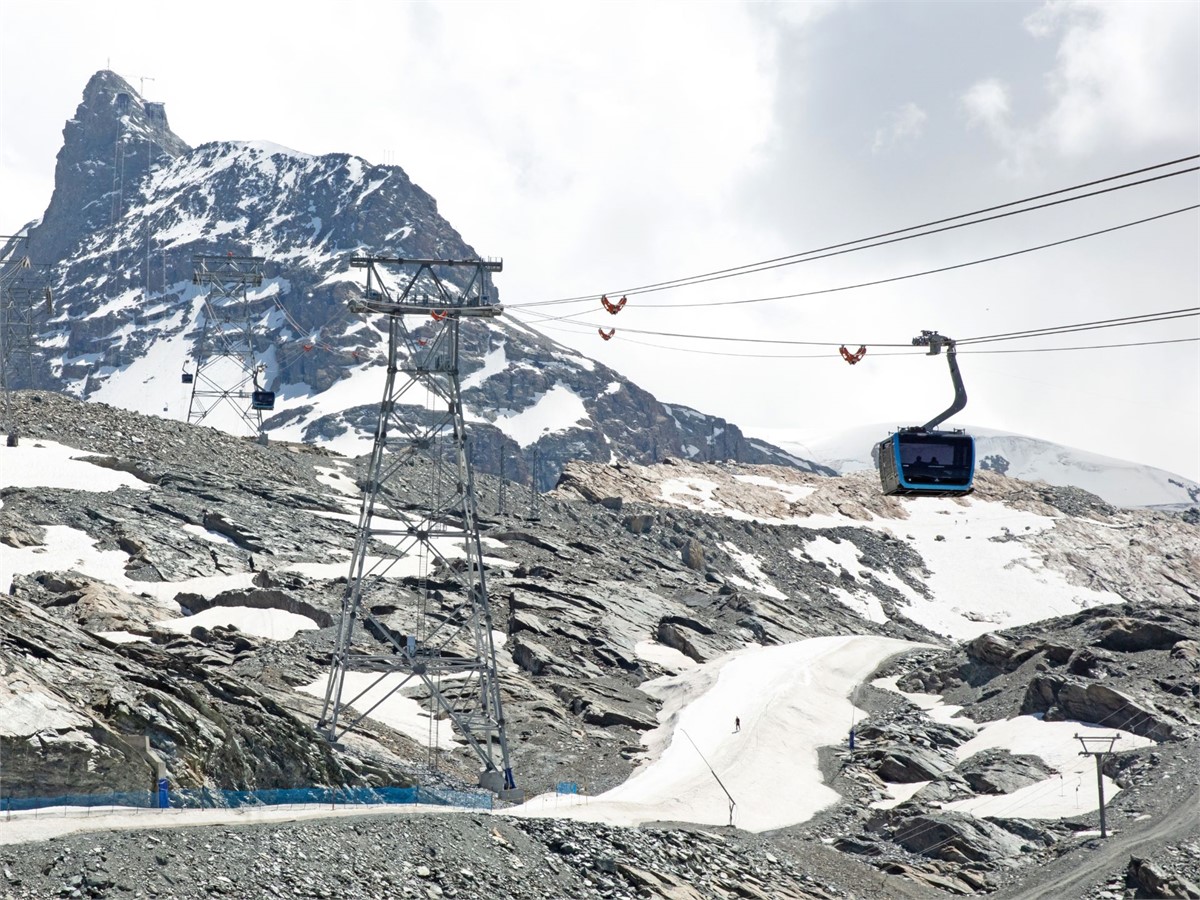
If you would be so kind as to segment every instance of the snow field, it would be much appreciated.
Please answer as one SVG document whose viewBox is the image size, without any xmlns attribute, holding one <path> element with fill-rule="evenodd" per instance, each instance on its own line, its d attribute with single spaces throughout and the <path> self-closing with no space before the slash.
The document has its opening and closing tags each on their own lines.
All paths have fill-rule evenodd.
<svg viewBox="0 0 1200 900">
<path fill-rule="evenodd" d="M 947 498 L 922 498 L 903 502 L 910 518 L 890 525 L 892 531 L 911 538 L 932 573 L 925 580 L 932 597 L 927 600 L 909 589 L 906 616 L 936 632 L 960 640 L 970 639 L 987 631 L 1016 626 L 1102 604 L 1121 601 L 1115 594 L 1070 586 L 1062 574 L 1048 569 L 1019 541 L 996 541 L 990 539 L 1053 528 L 1055 519 L 1014 510 L 999 503 L 966 499 L 962 504 Z"/>
<path fill-rule="evenodd" d="M 1063 573 L 1049 568 L 1015 537 L 1054 528 L 1058 519 L 1012 509 L 1000 503 L 970 497 L 958 499 L 923 497 L 899 499 L 908 515 L 905 519 L 874 517 L 868 520 L 852 520 L 839 515 L 826 514 L 767 521 L 819 529 L 850 525 L 887 532 L 905 540 L 924 558 L 930 574 L 922 576 L 931 597 L 926 598 L 889 571 L 874 571 L 874 576 L 897 590 L 907 600 L 906 617 L 954 640 L 968 640 L 985 632 L 1017 626 L 1095 606 L 1120 602 L 1118 595 L 1070 584 Z M 723 486 L 712 480 L 692 477 L 662 479 L 659 484 L 663 502 L 741 520 L 756 518 L 719 502 L 714 495 Z M 857 575 L 861 567 L 854 543 L 819 537 L 791 551 L 798 560 L 805 555 Z M 731 578 L 733 582 L 777 598 L 783 597 L 754 556 L 725 546 L 742 567 L 749 580 Z M 887 621 L 884 611 L 872 598 L 853 590 L 836 595 L 838 600 L 873 622 Z"/>
<path fill-rule="evenodd" d="M 749 580 L 736 576 L 729 576 L 728 580 L 737 585 L 760 592 L 765 595 L 781 600 L 788 600 L 787 596 L 774 585 L 761 567 L 761 562 L 757 556 L 743 551 L 731 542 L 726 541 L 720 546 L 735 561 L 747 576 Z"/>
<path fill-rule="evenodd" d="M 88 457 L 95 455 L 49 440 L 24 438 L 18 447 L 0 446 L 0 486 L 23 488 L 37 487 L 67 489 L 94 492 L 109 492 L 124 486 L 147 491 L 150 486 L 128 473 L 108 469 L 89 462 Z"/>
<path fill-rule="evenodd" d="M 630 826 L 649 821 L 679 821 L 721 826 L 730 822 L 729 800 L 708 766 L 734 798 L 733 823 L 742 829 L 759 832 L 803 822 L 840 799 L 825 783 L 818 767 L 818 748 L 843 742 L 856 711 L 848 698 L 853 688 L 885 658 L 922 645 L 876 636 L 839 636 L 810 639 L 791 644 L 739 651 L 676 675 L 645 684 L 642 689 L 664 701 L 659 728 L 643 737 L 652 757 L 661 746 L 661 754 L 622 785 L 596 797 L 567 799 L 554 794 L 539 795 L 507 814 L 567 817 Z M 734 730 L 735 718 L 741 718 L 741 730 Z"/>
<path fill-rule="evenodd" d="M 942 804 L 942 809 L 983 816 L 1041 819 L 1067 818 L 1092 812 L 1099 808 L 1094 757 L 1081 755 L 1082 745 L 1076 736 L 1106 737 L 1116 735 L 1115 750 L 1130 750 L 1154 745 L 1152 740 L 1125 731 L 1076 722 L 1045 722 L 1038 716 L 1027 715 L 980 724 L 964 717 L 953 717 L 961 707 L 941 705 L 938 695 L 912 694 L 899 690 L 895 677 L 873 681 L 874 685 L 900 694 L 927 711 L 931 718 L 976 729 L 976 736 L 955 749 L 956 757 L 962 762 L 984 749 L 1004 749 L 1013 754 L 1037 756 L 1058 774 L 1008 794 L 979 796 Z M 874 804 L 879 809 L 897 805 L 915 792 L 912 785 L 889 785 L 893 800 Z M 1103 776 L 1105 800 L 1110 801 L 1121 789 L 1109 777 Z"/>
<path fill-rule="evenodd" d="M 506 368 L 508 363 L 505 348 L 505 344 L 502 340 L 497 347 L 488 351 L 483 358 L 481 367 L 471 373 L 461 380 L 460 385 L 462 392 L 480 386 L 493 376 L 502 373 Z"/>
</svg>

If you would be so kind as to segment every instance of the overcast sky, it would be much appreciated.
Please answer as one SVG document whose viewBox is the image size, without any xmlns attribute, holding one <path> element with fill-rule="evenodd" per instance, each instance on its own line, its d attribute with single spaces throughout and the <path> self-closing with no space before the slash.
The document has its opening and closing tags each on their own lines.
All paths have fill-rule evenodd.
<svg viewBox="0 0 1200 900">
<path fill-rule="evenodd" d="M 537 316 L 519 304 L 626 288 L 807 250 L 956 214 L 1200 152 L 1200 4 L 1186 0 L 1095 3 L 553 3 L 208 2 L 200 6 L 112 0 L 0 0 L 0 229 L 7 234 L 45 210 L 62 133 L 92 72 L 108 66 L 166 107 L 172 129 L 193 146 L 213 140 L 266 139 L 309 153 L 344 152 L 403 167 L 478 252 L 506 260 L 497 284 L 504 304 L 531 323 Z M 952 389 L 942 359 L 884 355 L 880 344 L 905 344 L 923 328 L 962 338 L 1200 306 L 1200 231 L 1195 211 L 1053 249 L 898 283 L 800 299 L 702 309 L 663 306 L 817 290 L 937 268 L 1066 238 L 1200 202 L 1200 179 L 1195 174 L 898 245 L 673 291 L 636 295 L 616 318 L 591 305 L 543 308 L 589 324 L 548 323 L 546 333 L 620 370 L 659 396 L 757 427 L 807 438 L 868 423 L 919 424 L 949 405 Z M 1009 430 L 1159 466 L 1200 481 L 1200 343 L 1116 349 L 959 356 L 971 401 L 954 422 Z M 994 348 L 1051 347 L 1198 337 L 1197 318 L 1056 337 Z M 851 369 L 831 348 L 803 348 L 634 334 L 634 329 L 722 337 L 778 338 L 868 346 L 867 358 Z M 750 358 L 714 354 L 818 354 L 818 358 Z M 599 325 L 619 329 L 609 343 L 595 335 Z"/>
</svg>

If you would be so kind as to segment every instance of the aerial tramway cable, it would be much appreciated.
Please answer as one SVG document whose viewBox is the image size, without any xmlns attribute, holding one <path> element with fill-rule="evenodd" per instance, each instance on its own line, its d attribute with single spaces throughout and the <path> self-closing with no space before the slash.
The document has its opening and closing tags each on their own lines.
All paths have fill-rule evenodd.
<svg viewBox="0 0 1200 900">
<path fill-rule="evenodd" d="M 1200 318 L 1200 307 L 1157 313 L 1152 313 L 1115 320 L 1103 320 L 1004 334 L 1004 340 L 1027 339 L 1076 333 L 1093 330 L 1099 327 L 1120 327 L 1149 324 L 1181 318 Z M 811 354 L 762 354 L 707 350 L 691 347 L 679 347 L 626 338 L 626 342 L 657 349 L 696 354 L 751 359 L 830 359 L 829 353 Z M 1200 338 L 1177 338 L 1157 341 L 1126 342 L 1096 345 L 1041 348 L 1024 348 L 1004 350 L 972 349 L 959 351 L 973 355 L 988 353 L 1054 352 L 1088 349 L 1104 349 L 1197 342 Z M 688 335 L 640 331 L 636 333 L 685 339 L 781 344 L 832 348 L 840 352 L 841 342 L 792 341 L 783 339 L 739 338 L 716 335 Z M 915 351 L 893 349 L 885 352 L 871 351 L 872 357 L 925 355 Z M 962 339 L 958 345 L 990 342 L 998 336 Z M 862 345 L 866 347 L 906 348 L 910 345 L 880 343 L 876 342 Z M 548 330 L 568 330 L 554 327 Z"/>
<path fill-rule="evenodd" d="M 1200 165 L 1045 203 L 1014 210 L 1009 208 L 1175 165 L 1200 159 L 1200 153 L 1174 160 L 1010 202 L 873 235 L 784 256 L 675 279 L 624 289 L 623 294 L 641 294 L 704 283 L 772 269 L 926 236 L 1068 203 L 1155 182 L 1200 170 Z M 570 303 L 592 302 L 604 295 L 589 294 L 551 300 L 509 304 L 509 308 L 530 308 Z M 1005 209 L 1010 211 L 965 222 L 958 221 Z M 937 227 L 951 222 L 959 223 L 946 227 Z"/>
<path fill-rule="evenodd" d="M 730 306 L 752 304 L 811 297 L 888 284 L 980 265 L 1072 243 L 1152 222 L 1194 210 L 1200 209 L 1200 204 L 1192 204 L 1165 212 L 1059 240 L 969 261 L 876 280 L 808 291 L 754 298 L 671 304 L 637 303 L 638 308 L 666 308 L 679 309 Z M 595 327 L 590 323 L 562 316 L 557 319 Z M 517 305 L 507 309 L 522 308 L 535 315 L 543 315 L 535 310 Z M 636 333 L 637 329 L 624 329 Z"/>
<path fill-rule="evenodd" d="M 1200 316 L 1200 306 L 1142 314 L 1115 319 L 1091 321 L 991 336 L 964 339 L 958 343 L 969 344 L 1067 334 L 1104 328 L 1148 324 Z M 908 344 L 862 341 L 807 341 L 778 338 L 747 337 L 723 335 L 669 332 L 641 329 L 623 329 L 634 334 L 695 340 L 741 343 L 755 343 L 797 346 L 830 347 L 836 350 L 840 346 L 857 343 L 869 348 L 907 348 Z M 571 322 L 584 328 L 591 328 L 589 324 Z M 522 320 L 514 316 L 516 320 L 526 325 Z"/>
</svg>

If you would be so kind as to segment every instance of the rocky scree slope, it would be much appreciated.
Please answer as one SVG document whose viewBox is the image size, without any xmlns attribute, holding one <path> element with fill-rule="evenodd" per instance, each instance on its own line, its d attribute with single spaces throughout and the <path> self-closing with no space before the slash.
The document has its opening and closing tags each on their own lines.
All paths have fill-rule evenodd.
<svg viewBox="0 0 1200 900">
<path fill-rule="evenodd" d="M 50 268 L 56 307 L 39 334 L 33 383 L 15 386 L 50 388 L 180 420 L 187 416 L 188 395 L 180 387 L 180 370 L 192 364 L 203 328 L 202 288 L 192 284 L 193 254 L 265 256 L 264 284 L 248 292 L 256 352 L 268 368 L 263 386 L 278 391 L 276 413 L 266 421 L 267 431 L 296 440 L 358 439 L 368 451 L 382 391 L 387 325 L 348 313 L 347 302 L 361 293 L 364 278 L 348 264 L 354 254 L 373 253 L 412 258 L 475 258 L 479 255 L 438 212 L 436 201 L 396 166 L 379 166 L 346 154 L 314 156 L 266 142 L 211 142 L 192 148 L 170 130 L 162 104 L 149 103 L 115 73 L 101 70 L 90 79 L 74 117 L 66 124 L 51 204 L 29 233 L 29 256 Z M 667 456 L 779 463 L 832 474 L 830 470 L 743 435 L 735 424 L 685 407 L 665 404 L 617 373 L 504 316 L 489 325 L 463 322 L 461 364 L 468 415 L 476 421 L 473 455 L 480 471 L 498 473 L 503 455 L 508 478 L 551 487 L 566 459 L 650 461 Z M 571 413 L 549 411 L 532 433 L 517 420 L 548 398 L 565 399 Z"/>
<path fill-rule="evenodd" d="M 49 842 L 0 847 L 0 891 L 13 900 L 54 896 L 103 898 L 168 897 L 186 900 L 215 897 L 252 898 L 282 896 L 358 900 L 502 897 L 512 900 L 734 900 L 834 900 L 875 897 L 918 898 L 932 895 L 915 887 L 892 883 L 869 868 L 819 845 L 802 858 L 787 855 L 765 838 L 717 829 L 616 828 L 568 821 L 510 819 L 470 814 L 350 818 L 318 822 L 97 833 L 73 836 Z"/>
<path fill-rule="evenodd" d="M 30 774 L 30 781 L 5 783 L 5 789 L 41 796 L 73 783 L 75 792 L 105 791 L 144 781 L 147 761 L 130 751 L 102 766 L 91 761 L 102 747 L 119 747 L 119 736 L 149 733 L 155 749 L 166 756 L 173 784 L 243 789 L 298 786 L 307 783 L 390 783 L 425 758 L 424 748 L 383 726 L 368 724 L 359 747 L 335 765 L 310 727 L 319 713 L 316 699 L 296 690 L 325 672 L 357 518 L 356 463 L 304 445 L 262 445 L 222 433 L 43 392 L 17 392 L 14 407 L 28 451 L 43 438 L 79 449 L 88 463 L 133 474 L 149 489 L 97 493 L 63 489 L 7 487 L 0 510 L 0 541 L 17 550 L 54 546 L 53 528 L 81 531 L 98 551 L 123 554 L 121 583 L 82 571 L 36 571 L 18 574 L 5 601 L 8 623 L 2 640 L 6 682 L 37 690 L 72 714 L 52 727 L 4 735 L 6 758 Z M 796 589 L 812 596 L 804 605 L 746 591 L 721 576 L 739 570 L 722 548 L 722 531 L 769 548 L 779 542 L 772 534 L 685 510 L 663 510 L 628 525 L 625 514 L 601 504 L 563 502 L 546 495 L 536 524 L 515 516 L 490 516 L 484 525 L 489 557 L 505 560 L 489 572 L 494 615 L 508 631 L 503 689 L 518 770 L 531 788 L 569 777 L 601 791 L 626 777 L 640 751 L 638 735 L 656 725 L 654 704 L 637 686 L 663 669 L 637 656 L 638 641 L 659 641 L 701 662 L 750 642 L 779 643 L 807 636 L 874 630 L 922 639 L 930 634 L 902 621 L 875 626 L 825 596 L 839 576 L 822 566 L 789 563 Z M 194 628 L 182 635 L 154 623 L 215 606 L 261 607 L 302 614 L 319 627 L 273 642 L 227 628 Z M 920 561 L 897 543 L 869 538 L 882 566 L 916 567 Z M 384 624 L 405 629 L 407 586 L 398 580 L 394 607 L 375 611 Z M 75 762 L 53 784 L 43 779 L 49 745 Z M 497 485 L 485 476 L 479 485 L 485 512 L 495 509 Z M 148 643 L 117 643 L 103 635 L 115 631 L 150 639 Z M 440 764 L 469 780 L 464 758 L 451 757 Z M 451 604 L 457 583 L 447 571 L 443 588 Z M 78 674 L 71 661 L 86 653 L 88 676 Z M 327 565 L 329 575 L 309 575 L 313 563 Z M 310 756 L 321 761 L 302 769 L 296 761 Z"/>
<path fill-rule="evenodd" d="M 14 396 L 25 449 L 50 440 L 78 448 L 92 464 L 134 474 L 147 488 L 105 492 L 9 487 L 0 496 L 0 539 L 6 551 L 54 547 L 58 527 L 72 528 L 124 559 L 122 579 L 79 571 L 30 571 L 13 579 L 0 634 L 0 696 L 7 712 L 18 698 L 40 697 L 48 715 L 29 728 L 0 727 L 7 794 L 104 791 L 145 783 L 150 764 L 125 738 L 147 733 L 176 785 L 249 788 L 321 783 L 388 784 L 473 777 L 473 761 L 459 752 L 440 753 L 432 773 L 424 745 L 370 719 L 334 754 L 312 730 L 319 703 L 297 689 L 324 672 L 343 585 L 311 564 L 347 565 L 362 464 L 315 448 L 253 441 L 43 391 Z M 627 778 L 642 754 L 639 736 L 656 724 L 655 704 L 637 686 L 668 669 L 639 655 L 639 643 L 653 640 L 702 663 L 750 643 L 767 645 L 827 634 L 878 633 L 949 645 L 906 617 L 910 592 L 924 591 L 930 564 L 904 532 L 905 503 L 881 496 L 870 477 L 830 479 L 784 468 L 705 465 L 674 459 L 657 467 L 569 465 L 557 490 L 540 498 L 540 521 L 495 514 L 498 484 L 485 476 L 479 483 L 494 611 L 506 628 L 501 681 L 518 781 L 533 793 L 568 778 L 597 793 Z M 1118 797 L 1114 816 L 1168 809 L 1194 760 L 1195 697 L 1188 648 L 1197 637 L 1195 526 L 1177 515 L 1115 509 L 1082 492 L 1014 482 L 985 473 L 976 498 L 1055 516 L 1054 529 L 1010 537 L 1083 584 L 1100 585 L 1129 602 L 1010 632 L 985 635 L 948 654 L 919 656 L 905 664 L 905 688 L 941 692 L 979 721 L 1036 709 L 1051 717 L 1100 716 L 1116 690 L 1138 711 L 1130 722 L 1163 743 L 1115 769 L 1116 776 L 1150 773 Z M 860 757 L 828 756 L 829 778 L 849 800 L 808 823 L 767 836 L 722 838 L 738 847 L 760 847 L 782 866 L 715 862 L 710 832 L 609 829 L 587 824 L 514 822 L 526 868 L 550 858 L 583 881 L 558 893 L 541 871 L 530 884 L 553 896 L 749 896 L 736 883 L 770 896 L 912 896 L 989 891 L 1037 876 L 1021 859 L 1048 861 L 1088 840 L 1076 833 L 1090 823 L 975 822 L 936 812 L 934 790 L 884 814 L 865 807 L 883 777 L 936 758 L 962 738 L 953 727 L 933 726 L 894 694 L 865 689 L 857 701 L 873 711 Z M 38 844 L 38 867 L 7 864 L 14 896 L 34 896 L 49 884 L 81 891 L 119 892 L 125 855 L 177 881 L 152 882 L 161 895 L 191 896 L 177 878 L 185 848 L 160 853 L 141 835 L 82 839 L 108 861 Z M 239 896 L 246 882 L 282 886 L 259 854 L 318 836 L 353 860 L 361 896 L 391 896 L 404 889 L 377 883 L 361 855 L 377 834 L 332 822 L 286 829 L 200 829 L 199 834 L 232 861 L 210 890 Z M 156 621 L 213 606 L 259 606 L 305 614 L 319 627 L 276 641 L 222 627 L 167 631 Z M 943 791 L 1008 787 L 1042 774 L 1030 760 L 998 758 L 938 771 Z M 395 882 L 471 895 L 464 877 L 406 852 L 379 875 Z M 816 538 L 854 547 L 854 571 L 790 552 Z M 887 620 L 870 621 L 836 598 L 851 588 L 877 600 Z M 306 863 L 291 888 L 312 897 L 334 888 Z M 449 829 L 480 854 L 492 839 L 458 817 Z M 1180 863 L 1163 876 L 1191 879 L 1186 839 L 1171 842 Z M 903 844 L 903 834 L 944 829 L 936 844 Z M 102 635 L 115 630 L 149 638 L 149 643 L 118 643 Z M 769 575 L 770 586 L 747 577 L 748 555 Z M 245 841 L 257 849 L 243 865 L 231 848 Z M 230 579 L 203 589 L 184 582 L 197 577 Z M 712 485 L 706 492 L 678 491 L 679 482 Z M 447 598 L 457 589 L 452 571 L 444 573 Z"/>
</svg>

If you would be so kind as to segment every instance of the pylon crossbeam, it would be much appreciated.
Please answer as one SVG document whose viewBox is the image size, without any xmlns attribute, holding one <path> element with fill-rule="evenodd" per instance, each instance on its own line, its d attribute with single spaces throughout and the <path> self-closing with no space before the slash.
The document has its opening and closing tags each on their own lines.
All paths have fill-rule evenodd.
<svg viewBox="0 0 1200 900">
<path fill-rule="evenodd" d="M 499 260 L 409 260 L 381 257 L 355 257 L 350 265 L 367 270 L 364 296 L 350 305 L 356 311 L 388 315 L 389 327 L 388 365 L 358 527 L 319 728 L 335 741 L 369 715 L 344 697 L 345 672 L 362 671 L 403 674 L 402 685 L 418 676 L 430 693 L 430 716 L 445 715 L 483 765 L 480 783 L 502 790 L 514 788 L 499 692 L 492 625 L 463 416 L 458 371 L 459 323 L 462 315 L 493 316 L 501 312 L 490 297 L 488 273 L 501 270 Z M 432 315 L 421 339 L 404 325 L 409 315 Z M 427 398 L 423 405 L 400 401 L 423 389 Z M 391 611 L 386 621 L 374 613 L 382 597 Z M 453 683 L 444 690 L 439 683 L 446 678 Z M 462 555 L 447 548 L 458 542 Z"/>
</svg>

